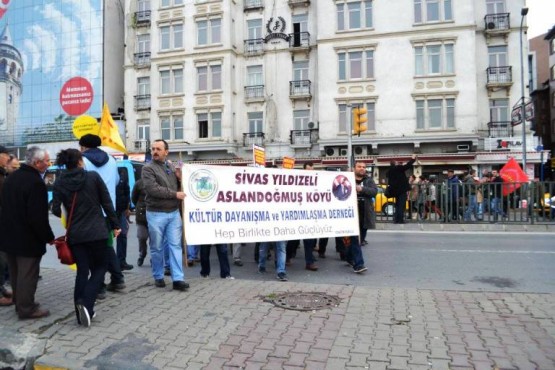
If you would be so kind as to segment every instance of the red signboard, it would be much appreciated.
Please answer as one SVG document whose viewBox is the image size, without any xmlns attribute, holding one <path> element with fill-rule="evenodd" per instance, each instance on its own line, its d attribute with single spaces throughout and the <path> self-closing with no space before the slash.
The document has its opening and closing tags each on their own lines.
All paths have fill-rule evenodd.
<svg viewBox="0 0 555 370">
<path fill-rule="evenodd" d="M 80 77 L 73 77 L 64 84 L 60 92 L 60 104 L 63 110 L 70 116 L 78 116 L 85 113 L 91 106 L 93 98 L 93 89 L 91 84 L 87 79 Z"/>
</svg>

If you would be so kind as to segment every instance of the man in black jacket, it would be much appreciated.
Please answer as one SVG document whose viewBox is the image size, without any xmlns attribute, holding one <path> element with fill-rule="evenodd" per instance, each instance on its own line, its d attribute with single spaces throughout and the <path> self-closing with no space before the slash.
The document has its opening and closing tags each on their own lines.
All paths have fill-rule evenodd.
<svg viewBox="0 0 555 370">
<path fill-rule="evenodd" d="M 2 192 L 2 211 L 0 217 L 0 250 L 6 253 L 7 257 L 13 294 L 13 298 L 16 305 L 16 311 L 20 319 L 40 318 L 50 315 L 48 310 L 39 308 L 39 304 L 35 302 L 35 294 L 39 277 L 40 262 L 46 251 L 45 243 L 53 243 L 54 235 L 48 222 L 48 203 L 46 186 L 41 176 L 49 166 L 49 155 L 45 150 L 37 147 L 32 147 L 27 150 L 25 162 L 18 171 L 16 171 L 6 179 Z"/>
<path fill-rule="evenodd" d="M 366 235 L 368 229 L 375 229 L 376 218 L 373 199 L 377 195 L 378 189 L 372 177 L 366 175 L 366 163 L 362 161 L 355 161 L 355 176 L 357 196 L 360 234 L 360 245 L 366 245 Z"/>
<path fill-rule="evenodd" d="M 408 170 L 413 168 L 413 165 L 416 160 L 416 155 L 412 155 L 412 159 L 410 160 L 403 166 L 401 162 L 391 161 L 390 164 L 390 168 L 388 172 L 388 186 L 390 187 L 391 195 L 389 196 L 395 197 L 395 208 L 394 223 L 399 224 L 404 223 L 404 212 L 406 207 L 407 195 L 407 191 L 411 189 L 405 173 Z"/>
</svg>

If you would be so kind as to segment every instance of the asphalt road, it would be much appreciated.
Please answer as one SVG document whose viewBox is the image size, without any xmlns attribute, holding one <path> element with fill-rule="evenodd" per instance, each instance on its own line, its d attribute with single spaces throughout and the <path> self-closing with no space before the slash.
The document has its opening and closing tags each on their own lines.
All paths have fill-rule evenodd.
<svg viewBox="0 0 555 370">
<path fill-rule="evenodd" d="M 545 233 L 429 232 L 374 231 L 367 234 L 368 245 L 363 247 L 364 258 L 369 269 L 364 275 L 354 274 L 351 268 L 339 260 L 332 239 L 328 245 L 327 258 L 316 261 L 320 268 L 316 273 L 304 270 L 304 255 L 302 247 L 297 251 L 297 256 L 287 268 L 290 281 L 313 283 L 339 284 L 385 288 L 389 287 L 470 291 L 488 291 L 542 293 L 555 293 L 555 245 L 552 234 Z M 253 257 L 254 244 L 248 244 L 242 251 L 243 267 L 231 266 L 231 273 L 236 278 L 262 281 L 275 279 L 271 263 L 267 265 L 269 272 L 263 275 L 257 273 L 257 267 Z M 130 226 L 128 241 L 128 262 L 136 266 L 138 254 L 135 223 Z M 49 246 L 41 266 L 68 269 L 58 263 L 54 246 Z M 151 279 L 148 257 L 145 264 L 125 273 L 144 274 L 146 279 Z M 219 269 L 215 250 L 211 252 L 212 262 L 211 279 L 219 279 Z M 51 224 L 57 237 L 64 234 L 58 218 L 51 216 Z M 186 278 L 199 276 L 200 267 L 198 263 L 185 270 Z"/>
</svg>

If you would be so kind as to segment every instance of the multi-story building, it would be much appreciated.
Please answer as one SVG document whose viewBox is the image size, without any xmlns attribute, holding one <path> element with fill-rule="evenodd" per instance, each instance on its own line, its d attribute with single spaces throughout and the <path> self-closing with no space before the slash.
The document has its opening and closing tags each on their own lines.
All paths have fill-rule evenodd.
<svg viewBox="0 0 555 370">
<path fill-rule="evenodd" d="M 520 11 L 525 1 L 479 0 L 459 2 L 448 0 L 400 0 L 392 2 L 377 2 L 370 0 L 194 0 L 126 0 L 126 6 L 125 108 L 127 120 L 127 146 L 138 152 L 145 152 L 151 139 L 163 138 L 169 141 L 172 157 L 199 161 L 251 161 L 253 144 L 264 145 L 268 159 L 280 160 L 284 156 L 316 161 L 323 166 L 345 165 L 352 108 L 361 106 L 367 109 L 368 130 L 353 138 L 353 152 L 375 167 L 375 177 L 384 177 L 384 169 L 392 158 L 405 158 L 419 152 L 419 172 L 440 174 L 450 167 L 462 171 L 472 166 L 480 170 L 504 164 L 510 156 L 522 158 L 522 129 L 510 121 L 512 108 L 520 98 Z M 527 154 L 530 174 L 541 156 L 532 149 Z M 527 125 L 525 135 L 528 148 L 536 148 L 534 138 Z"/>
</svg>

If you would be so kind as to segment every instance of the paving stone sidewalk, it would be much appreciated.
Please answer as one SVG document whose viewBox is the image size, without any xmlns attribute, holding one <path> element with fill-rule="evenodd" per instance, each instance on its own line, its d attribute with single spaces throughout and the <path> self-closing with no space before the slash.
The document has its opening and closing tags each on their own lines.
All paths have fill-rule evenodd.
<svg viewBox="0 0 555 370">
<path fill-rule="evenodd" d="M 53 313 L 50 317 L 33 321 L 18 321 L 13 307 L 0 307 L 0 369 L 9 361 L 14 369 L 34 363 L 36 369 L 60 368 L 79 369 L 408 369 L 469 369 L 555 369 L 555 294 L 538 294 L 463 292 L 405 289 L 388 289 L 289 282 L 209 279 L 190 279 L 191 288 L 186 294 L 156 287 L 142 274 L 126 274 L 128 289 L 123 293 L 112 293 L 97 306 L 97 317 L 89 329 L 77 326 L 72 303 L 74 273 L 68 269 L 43 269 L 36 299 Z M 279 292 L 324 292 L 341 298 L 340 305 L 328 309 L 303 312 L 279 308 L 262 300 Z"/>
</svg>

